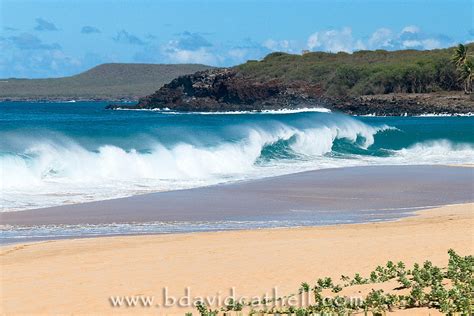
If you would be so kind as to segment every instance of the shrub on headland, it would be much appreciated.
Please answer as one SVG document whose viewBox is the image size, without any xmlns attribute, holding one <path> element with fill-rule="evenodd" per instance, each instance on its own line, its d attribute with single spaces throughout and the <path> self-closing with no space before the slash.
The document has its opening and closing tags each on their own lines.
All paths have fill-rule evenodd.
<svg viewBox="0 0 474 316">
<path fill-rule="evenodd" d="M 425 51 L 411 50 L 389 51 L 382 50 L 368 51 L 358 51 L 351 54 L 345 53 L 335 53 L 315 52 L 296 55 L 278 52 L 267 55 L 261 62 L 248 62 L 236 67 L 244 74 L 262 81 L 278 79 L 284 82 L 291 82 L 300 80 L 320 85 L 328 96 L 351 96 L 392 93 L 425 93 L 441 91 L 459 91 L 466 88 L 465 78 L 472 76 L 472 68 L 468 58 L 459 65 L 452 62 L 453 56 L 460 47 Z M 474 50 L 474 44 L 463 45 L 465 52 L 469 49 Z M 460 80 L 460 76 L 465 79 Z"/>
</svg>

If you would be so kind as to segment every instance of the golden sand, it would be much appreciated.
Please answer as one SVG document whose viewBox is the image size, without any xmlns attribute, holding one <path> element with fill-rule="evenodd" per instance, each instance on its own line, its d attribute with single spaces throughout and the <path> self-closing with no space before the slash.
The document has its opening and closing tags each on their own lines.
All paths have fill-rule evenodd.
<svg viewBox="0 0 474 316">
<path fill-rule="evenodd" d="M 403 261 L 408 265 L 430 259 L 435 264 L 445 266 L 448 258 L 447 250 L 452 247 L 461 255 L 474 254 L 474 203 L 421 211 L 415 216 L 392 222 L 343 225 L 321 227 L 218 232 L 168 235 L 107 237 L 86 239 L 64 240 L 5 246 L 1 248 L 0 313 L 5 314 L 23 313 L 100 314 L 120 313 L 133 314 L 184 314 L 185 308 L 112 308 L 109 300 L 109 296 L 128 295 L 145 295 L 161 297 L 164 287 L 168 287 L 168 294 L 176 296 L 183 295 L 186 287 L 190 287 L 192 296 L 204 296 L 229 293 L 229 288 L 234 287 L 237 295 L 259 296 L 277 286 L 279 295 L 294 294 L 304 280 L 313 283 L 319 277 L 330 276 L 338 280 L 341 274 L 352 275 L 356 272 L 366 274 L 378 265 L 384 264 L 388 260 Z M 437 314 L 431 310 L 399 311 L 405 315 L 421 314 Z"/>
</svg>

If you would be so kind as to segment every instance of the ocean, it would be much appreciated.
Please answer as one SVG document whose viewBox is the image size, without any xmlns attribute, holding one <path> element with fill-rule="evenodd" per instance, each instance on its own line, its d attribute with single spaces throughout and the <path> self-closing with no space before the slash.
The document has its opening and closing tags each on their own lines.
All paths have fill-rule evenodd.
<svg viewBox="0 0 474 316">
<path fill-rule="evenodd" d="M 198 187 L 319 169 L 372 165 L 453 164 L 474 163 L 474 117 L 354 117 L 319 109 L 257 113 L 179 113 L 168 111 L 105 110 L 106 102 L 73 102 L 57 103 L 21 102 L 1 102 L 0 107 L 0 125 L 1 201 L 2 211 L 17 211 L 123 197 L 146 193 Z"/>
</svg>

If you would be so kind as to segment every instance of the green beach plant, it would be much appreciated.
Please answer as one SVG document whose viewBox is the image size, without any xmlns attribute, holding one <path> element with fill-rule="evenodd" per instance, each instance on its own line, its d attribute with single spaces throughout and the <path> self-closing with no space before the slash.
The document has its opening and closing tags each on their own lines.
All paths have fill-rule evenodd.
<svg viewBox="0 0 474 316">
<path fill-rule="evenodd" d="M 378 266 L 370 273 L 370 277 L 366 278 L 357 272 L 353 278 L 342 275 L 343 285 L 335 284 L 330 277 L 318 278 L 313 288 L 306 282 L 302 282 L 298 292 L 300 296 L 307 292 L 313 294 L 314 302 L 307 306 L 265 306 L 271 302 L 282 302 L 287 298 L 295 296 L 295 294 L 268 299 L 263 299 L 257 303 L 263 305 L 259 310 L 256 302 L 241 304 L 233 300 L 226 306 L 219 311 L 210 308 L 201 303 L 195 305 L 201 316 L 216 316 L 221 313 L 237 312 L 240 316 L 246 307 L 250 307 L 249 315 L 289 314 L 298 316 L 317 315 L 350 315 L 357 312 L 363 311 L 365 315 L 383 315 L 387 312 L 396 309 L 408 309 L 421 307 L 435 309 L 448 315 L 473 315 L 474 309 L 474 256 L 460 256 L 452 249 L 448 250 L 449 259 L 447 267 L 441 268 L 426 260 L 422 265 L 415 263 L 412 268 L 407 270 L 403 262 L 394 263 L 389 260 L 385 266 Z M 323 289 L 330 289 L 332 293 L 343 292 L 345 288 L 362 285 L 372 285 L 370 292 L 364 296 L 359 304 L 354 304 L 349 297 L 337 295 L 330 297 L 323 296 Z M 391 291 L 385 292 L 377 286 L 387 282 L 396 282 Z M 407 294 L 399 294 L 398 290 L 408 290 Z"/>
</svg>

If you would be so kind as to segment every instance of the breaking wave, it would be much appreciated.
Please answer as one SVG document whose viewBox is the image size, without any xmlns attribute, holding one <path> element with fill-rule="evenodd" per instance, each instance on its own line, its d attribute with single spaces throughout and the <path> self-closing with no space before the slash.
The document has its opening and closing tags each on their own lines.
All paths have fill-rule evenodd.
<svg viewBox="0 0 474 316">
<path fill-rule="evenodd" d="M 249 124 L 239 127 L 239 136 L 223 138 L 206 143 L 180 140 L 167 142 L 148 136 L 146 144 L 126 149 L 115 144 L 85 145 L 68 136 L 60 135 L 29 138 L 25 136 L 3 134 L 5 141 L 14 144 L 16 149 L 2 152 L 0 157 L 1 171 L 2 204 L 5 211 L 20 210 L 127 196 L 142 193 L 188 188 L 317 169 L 377 164 L 473 163 L 474 146 L 470 144 L 454 144 L 447 140 L 421 142 L 405 148 L 394 149 L 381 143 L 374 147 L 376 136 L 386 133 L 396 133 L 398 129 L 385 125 L 373 126 L 352 118 L 340 116 L 335 119 L 298 125 L 275 122 L 261 125 Z"/>
</svg>

